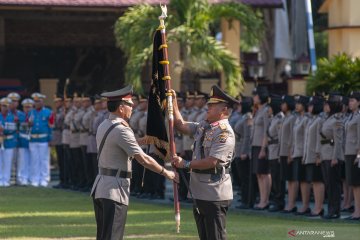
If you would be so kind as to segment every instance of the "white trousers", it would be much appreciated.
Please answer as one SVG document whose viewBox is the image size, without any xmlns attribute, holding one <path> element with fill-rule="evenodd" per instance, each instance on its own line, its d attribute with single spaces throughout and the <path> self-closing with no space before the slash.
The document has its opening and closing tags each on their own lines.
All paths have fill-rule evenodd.
<svg viewBox="0 0 360 240">
<path fill-rule="evenodd" d="M 47 142 L 30 142 L 29 144 L 30 156 L 30 184 L 33 186 L 41 186 L 46 187 L 48 184 L 50 180 L 50 155 L 49 146 Z"/>
<path fill-rule="evenodd" d="M 28 148 L 19 148 L 18 150 L 17 169 L 17 179 L 18 183 L 22 185 L 26 185 L 29 183 L 30 163 L 30 152 Z"/>
<path fill-rule="evenodd" d="M 0 150 L 0 186 L 10 186 L 11 172 L 13 155 L 14 153 L 14 148 L 10 148 L 8 149 L 4 149 Z"/>
</svg>

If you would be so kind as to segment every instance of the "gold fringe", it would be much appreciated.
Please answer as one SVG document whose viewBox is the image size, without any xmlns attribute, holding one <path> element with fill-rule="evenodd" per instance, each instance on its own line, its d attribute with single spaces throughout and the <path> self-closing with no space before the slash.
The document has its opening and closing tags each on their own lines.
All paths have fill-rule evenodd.
<svg viewBox="0 0 360 240">
<path fill-rule="evenodd" d="M 168 65 L 171 63 L 167 60 L 162 60 L 164 61 L 160 61 L 158 62 L 162 65 Z"/>
<path fill-rule="evenodd" d="M 165 26 L 164 25 L 160 25 L 157 29 L 157 30 L 161 30 L 165 29 Z"/>
<path fill-rule="evenodd" d="M 171 77 L 169 76 L 166 76 L 162 77 L 162 80 L 171 80 Z"/>
<path fill-rule="evenodd" d="M 169 143 L 159 139 L 155 137 L 146 135 L 146 136 L 143 137 L 143 140 L 145 144 L 150 144 L 154 145 L 159 148 L 165 149 L 167 153 L 165 157 L 160 151 L 157 151 L 157 154 L 165 161 L 171 161 L 170 150 L 170 148 Z"/>
<path fill-rule="evenodd" d="M 167 44 L 164 44 L 160 45 L 158 50 L 160 50 L 164 48 L 168 48 L 168 45 Z"/>
</svg>

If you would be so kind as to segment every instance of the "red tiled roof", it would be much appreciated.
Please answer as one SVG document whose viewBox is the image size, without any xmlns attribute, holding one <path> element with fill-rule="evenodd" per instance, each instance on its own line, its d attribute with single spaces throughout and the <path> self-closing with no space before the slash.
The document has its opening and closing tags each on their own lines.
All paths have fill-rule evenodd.
<svg viewBox="0 0 360 240">
<path fill-rule="evenodd" d="M 151 4 L 151 5 L 160 3 L 167 4 L 170 0 L 0 0 L 0 6 L 37 6 L 70 7 L 125 7 L 144 3 Z M 234 0 L 242 3 L 256 7 L 282 7 L 282 0 Z M 230 1 L 228 0 L 210 0 L 210 2 L 215 3 L 220 3 Z"/>
<path fill-rule="evenodd" d="M 279 8 L 283 6 L 282 0 L 210 0 L 210 2 L 215 3 L 233 2 L 237 2 L 241 3 L 255 7 L 274 8 Z"/>
<path fill-rule="evenodd" d="M 0 5 L 15 6 L 43 6 L 66 7 L 125 7 L 139 4 L 143 3 L 152 4 L 167 3 L 167 1 L 161 0 L 0 0 Z"/>
</svg>

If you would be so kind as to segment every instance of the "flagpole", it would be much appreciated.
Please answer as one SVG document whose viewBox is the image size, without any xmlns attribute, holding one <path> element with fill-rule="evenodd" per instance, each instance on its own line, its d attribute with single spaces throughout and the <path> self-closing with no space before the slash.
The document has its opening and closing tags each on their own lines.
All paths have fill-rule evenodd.
<svg viewBox="0 0 360 240">
<path fill-rule="evenodd" d="M 168 52 L 167 47 L 166 35 L 166 31 L 164 21 L 167 16 L 167 9 L 166 5 L 160 5 L 162 12 L 161 16 L 159 16 L 160 24 L 159 29 L 161 32 L 162 43 L 160 47 L 162 50 L 164 59 L 162 59 L 162 63 L 164 75 L 162 78 L 162 80 L 166 81 L 165 84 L 167 92 L 166 94 L 167 104 L 168 121 L 169 129 L 169 139 L 170 155 L 172 159 L 176 154 L 176 149 L 174 137 L 174 120 L 172 98 L 172 94 L 170 93 L 171 87 L 171 80 L 169 68 Z M 175 217 L 177 233 L 181 232 L 180 231 L 180 205 L 178 195 L 178 184 L 173 180 L 173 193 L 174 203 Z M 176 170 L 173 165 L 173 170 L 176 171 Z"/>
</svg>

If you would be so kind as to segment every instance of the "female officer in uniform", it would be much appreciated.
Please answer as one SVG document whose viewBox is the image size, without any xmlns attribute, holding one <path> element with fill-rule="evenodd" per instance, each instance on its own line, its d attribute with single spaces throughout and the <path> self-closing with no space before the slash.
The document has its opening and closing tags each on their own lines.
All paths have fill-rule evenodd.
<svg viewBox="0 0 360 240">
<path fill-rule="evenodd" d="M 293 149 L 292 158 L 294 169 L 293 167 L 294 180 L 297 181 L 296 186 L 300 182 L 302 201 L 303 206 L 299 211 L 294 214 L 298 215 L 302 215 L 310 213 L 311 211 L 309 207 L 310 193 L 310 187 L 309 183 L 305 179 L 305 166 L 303 161 L 304 147 L 304 139 L 305 131 L 309 118 L 306 113 L 308 100 L 308 97 L 299 95 L 295 97 L 296 103 L 295 110 L 298 115 L 295 122 L 293 130 Z M 296 188 L 296 194 L 298 191 Z"/>
<path fill-rule="evenodd" d="M 271 186 L 271 179 L 269 167 L 269 163 L 267 157 L 267 136 L 266 134 L 270 120 L 269 119 L 269 108 L 267 104 L 268 102 L 269 94 L 267 88 L 264 86 L 258 86 L 253 93 L 253 99 L 254 105 L 258 108 L 254 116 L 252 134 L 252 159 L 251 157 L 252 165 L 252 173 L 256 174 L 257 178 L 260 196 L 260 202 L 253 209 L 260 210 L 266 210 L 269 206 L 269 198 Z"/>
<path fill-rule="evenodd" d="M 292 149 L 291 150 L 292 144 L 292 134 L 293 128 L 296 118 L 292 111 L 295 109 L 295 100 L 293 96 L 284 95 L 282 98 L 281 110 L 285 116 L 281 128 L 279 136 L 280 144 L 279 154 L 280 162 L 280 176 L 283 181 L 288 181 L 288 203 L 286 207 L 280 212 L 285 213 L 292 213 L 297 211 L 297 207 L 295 205 L 296 198 L 296 194 L 294 189 L 297 189 L 296 182 L 292 181 L 294 180 L 292 172 L 293 166 L 291 159 Z M 284 192 L 281 196 L 285 196 Z"/>
<path fill-rule="evenodd" d="M 346 135 L 345 144 L 345 162 L 346 178 L 347 182 L 352 188 L 354 196 L 354 205 L 355 209 L 351 216 L 346 219 L 351 220 L 360 220 L 360 165 L 359 161 L 360 157 L 360 115 L 359 111 L 360 97 L 360 92 L 352 92 L 350 95 L 349 106 L 351 113 L 349 119 L 346 123 L 345 128 Z"/>
<path fill-rule="evenodd" d="M 252 123 L 252 99 L 249 97 L 242 97 L 240 107 L 241 105 L 241 116 L 239 120 L 235 124 L 234 130 L 238 137 L 238 149 L 235 148 L 237 152 L 238 157 L 234 159 L 239 177 L 241 190 L 241 204 L 236 208 L 245 209 L 249 209 L 249 183 L 250 173 L 249 175 L 250 167 L 251 144 L 250 137 L 251 139 Z"/>
<path fill-rule="evenodd" d="M 315 203 L 314 209 L 309 213 L 305 215 L 312 217 L 322 216 L 324 212 L 323 208 L 324 196 L 324 192 L 325 190 L 322 175 L 320 164 L 321 163 L 320 159 L 316 153 L 316 146 L 319 141 L 320 143 L 320 133 L 319 135 L 321 124 L 324 119 L 321 113 L 323 110 L 323 97 L 319 96 L 312 96 L 310 100 L 308 108 L 308 112 L 312 114 L 305 129 L 304 152 L 303 159 L 305 166 L 305 180 L 310 183 L 312 183 Z"/>
<path fill-rule="evenodd" d="M 267 131 L 269 159 L 269 164 L 271 176 L 272 184 L 272 190 L 271 188 L 272 196 L 272 204 L 269 208 L 269 212 L 276 212 L 282 210 L 285 204 L 284 201 L 285 183 L 280 177 L 279 147 L 279 135 L 282 123 L 284 119 L 284 113 L 280 110 L 281 100 L 281 96 L 273 95 L 270 97 L 269 110 L 269 114 L 271 117 L 269 127 Z"/>
<path fill-rule="evenodd" d="M 342 96 L 336 95 L 330 95 L 329 99 L 325 102 L 328 106 L 330 111 L 328 116 L 321 126 L 320 131 L 321 138 L 319 148 L 320 146 L 320 153 L 322 173 L 324 179 L 326 192 L 328 197 L 328 214 L 322 217 L 326 219 L 334 219 L 340 217 L 341 193 L 341 170 L 339 161 L 343 161 L 343 135 L 344 128 L 341 115 L 342 107 Z"/>
</svg>

